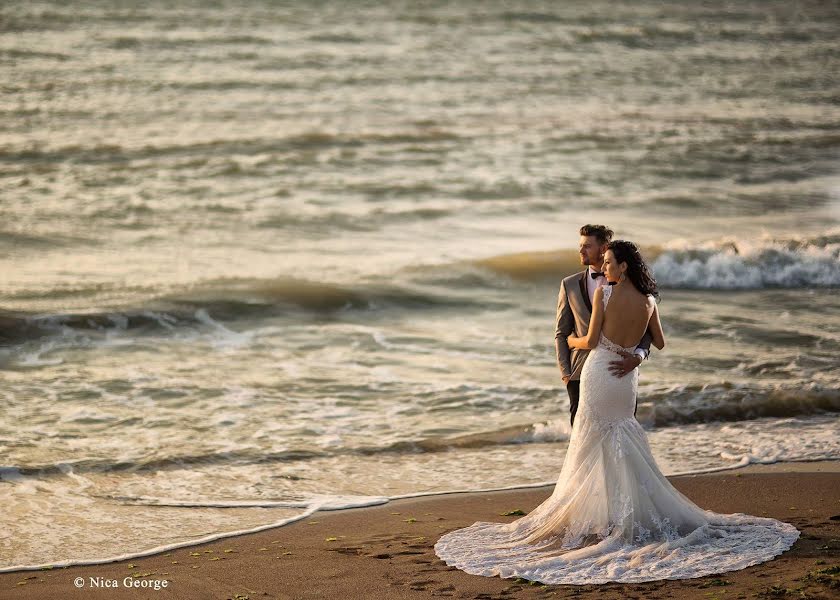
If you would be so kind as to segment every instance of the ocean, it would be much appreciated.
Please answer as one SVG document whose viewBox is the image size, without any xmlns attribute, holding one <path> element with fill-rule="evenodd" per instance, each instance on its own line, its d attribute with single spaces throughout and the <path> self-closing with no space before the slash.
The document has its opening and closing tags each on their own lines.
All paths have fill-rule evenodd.
<svg viewBox="0 0 840 600">
<path fill-rule="evenodd" d="M 559 281 L 581 269 L 576 250 L 580 225 L 600 222 L 640 245 L 662 290 L 661 314 L 668 345 L 641 366 L 637 417 L 665 474 L 731 469 L 751 463 L 840 459 L 840 52 L 840 4 L 825 2 L 276 2 L 132 1 L 5 3 L 0 9 L 0 240 L 0 571 L 105 561 L 287 523 L 326 509 L 371 505 L 406 496 L 551 484 L 560 473 L 570 433 L 568 399 L 554 360 L 554 322 Z"/>
</svg>

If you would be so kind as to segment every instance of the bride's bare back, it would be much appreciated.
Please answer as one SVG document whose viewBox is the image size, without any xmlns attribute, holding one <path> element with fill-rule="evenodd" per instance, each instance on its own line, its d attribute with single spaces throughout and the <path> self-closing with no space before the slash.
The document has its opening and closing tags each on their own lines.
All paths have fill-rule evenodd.
<svg viewBox="0 0 840 600">
<path fill-rule="evenodd" d="M 614 287 L 605 311 L 602 327 L 603 335 L 613 342 L 624 347 L 637 346 L 651 322 L 651 318 L 656 310 L 656 304 L 653 297 L 644 295 L 631 285 L 622 285 Z"/>
<path fill-rule="evenodd" d="M 591 349 L 596 346 L 601 335 L 623 348 L 636 347 L 647 329 L 650 329 L 653 345 L 661 350 L 665 343 L 657 306 L 653 297 L 642 294 L 628 281 L 609 290 L 610 298 L 605 311 L 604 304 L 604 287 L 596 288 L 593 300 L 593 310 L 587 335 L 581 338 L 571 334 L 567 339 L 570 348 L 581 349 Z"/>
</svg>

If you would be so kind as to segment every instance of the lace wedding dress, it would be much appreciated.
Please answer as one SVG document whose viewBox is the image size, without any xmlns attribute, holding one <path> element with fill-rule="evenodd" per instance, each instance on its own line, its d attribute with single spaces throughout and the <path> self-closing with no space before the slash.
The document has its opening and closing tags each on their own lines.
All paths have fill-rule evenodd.
<svg viewBox="0 0 840 600">
<path fill-rule="evenodd" d="M 793 525 L 776 520 L 739 513 L 720 514 L 702 509 L 673 487 L 655 463 L 643 429 L 634 416 L 638 369 L 620 379 L 607 370 L 619 350 L 634 351 L 614 344 L 602 334 L 597 347 L 590 352 L 581 374 L 581 399 L 565 460 L 552 495 L 529 514 L 511 523 L 481 522 L 442 535 L 434 546 L 436 554 L 447 564 L 474 575 L 518 577 L 547 584 L 590 584 L 691 578 L 737 570 L 769 560 L 789 549 L 801 534 Z M 612 289 L 605 285 L 604 306 L 608 302 Z"/>
</svg>

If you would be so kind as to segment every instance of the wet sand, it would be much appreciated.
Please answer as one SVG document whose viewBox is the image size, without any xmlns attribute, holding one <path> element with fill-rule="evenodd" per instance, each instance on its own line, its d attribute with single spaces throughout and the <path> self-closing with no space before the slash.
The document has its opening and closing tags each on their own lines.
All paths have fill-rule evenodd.
<svg viewBox="0 0 840 600">
<path fill-rule="evenodd" d="M 554 486 L 491 492 L 457 493 L 396 500 L 384 505 L 338 511 L 319 511 L 307 518 L 279 528 L 241 535 L 146 557 L 112 563 L 0 574 L 0 599 L 105 598 L 245 599 L 372 599 L 444 597 L 480 599 L 504 598 L 589 598 L 608 599 L 641 598 L 840 598 L 840 461 L 754 465 L 736 471 L 668 477 L 677 488 L 702 507 L 722 513 L 740 512 L 776 518 L 793 524 L 803 533 L 791 549 L 772 561 L 737 571 L 702 578 L 634 584 L 570 585 L 544 585 L 521 580 L 473 576 L 446 565 L 434 554 L 433 545 L 442 533 L 480 520 L 506 522 L 519 518 L 500 514 L 516 510 L 529 511 L 550 496 Z M 92 588 L 92 580 L 116 582 L 113 587 Z M 165 580 L 167 587 L 156 590 L 151 585 Z M 77 590 L 73 582 L 79 577 L 85 586 Z M 127 582 L 150 587 L 126 587 Z"/>
</svg>

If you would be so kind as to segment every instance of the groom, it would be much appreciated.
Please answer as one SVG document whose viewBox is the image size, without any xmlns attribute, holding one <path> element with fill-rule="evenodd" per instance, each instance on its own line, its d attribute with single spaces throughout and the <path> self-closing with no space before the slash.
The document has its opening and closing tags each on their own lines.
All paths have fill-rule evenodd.
<svg viewBox="0 0 840 600">
<path fill-rule="evenodd" d="M 573 427 L 580 396 L 580 375 L 589 350 L 570 350 L 566 341 L 568 335 L 575 331 L 578 336 L 587 335 L 592 309 L 592 301 L 596 287 L 608 284 L 602 268 L 607 245 L 612 239 L 613 231 L 602 225 L 584 225 L 580 230 L 579 254 L 582 265 L 589 266 L 586 270 L 567 277 L 561 281 L 556 316 L 555 343 L 557 360 L 570 399 L 571 423 Z M 642 338 L 634 353 L 610 363 L 610 370 L 613 375 L 622 377 L 636 368 L 648 357 L 652 338 L 648 329 Z"/>
</svg>

